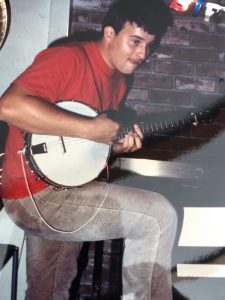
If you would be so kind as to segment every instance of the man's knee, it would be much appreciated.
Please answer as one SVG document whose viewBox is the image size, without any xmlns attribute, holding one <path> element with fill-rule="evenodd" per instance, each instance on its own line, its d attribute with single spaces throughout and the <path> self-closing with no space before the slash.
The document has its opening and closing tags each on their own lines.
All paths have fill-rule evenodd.
<svg viewBox="0 0 225 300">
<path fill-rule="evenodd" d="M 178 218 L 176 209 L 174 207 L 168 199 L 162 195 L 157 193 L 154 193 L 154 201 L 151 201 L 149 209 L 149 213 L 151 216 L 155 216 L 159 223 L 159 226 L 162 227 L 168 226 L 176 230 Z"/>
</svg>

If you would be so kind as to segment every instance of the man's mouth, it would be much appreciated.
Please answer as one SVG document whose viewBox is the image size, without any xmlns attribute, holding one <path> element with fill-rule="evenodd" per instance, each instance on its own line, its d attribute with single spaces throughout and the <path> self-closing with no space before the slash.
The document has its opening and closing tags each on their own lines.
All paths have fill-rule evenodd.
<svg viewBox="0 0 225 300">
<path fill-rule="evenodd" d="M 141 64 L 143 61 L 144 60 L 137 60 L 129 59 L 129 61 L 133 64 L 137 66 Z"/>
</svg>

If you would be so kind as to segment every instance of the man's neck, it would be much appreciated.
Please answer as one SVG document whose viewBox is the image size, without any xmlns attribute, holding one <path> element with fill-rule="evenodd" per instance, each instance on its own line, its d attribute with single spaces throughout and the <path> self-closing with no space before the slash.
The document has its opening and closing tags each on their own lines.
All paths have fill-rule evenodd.
<svg viewBox="0 0 225 300">
<path fill-rule="evenodd" d="M 106 63 L 110 68 L 114 69 L 112 65 L 110 64 L 108 56 L 108 44 L 103 40 L 105 39 L 101 39 L 101 40 L 95 42 L 97 47 L 98 48 L 101 55 Z"/>
</svg>

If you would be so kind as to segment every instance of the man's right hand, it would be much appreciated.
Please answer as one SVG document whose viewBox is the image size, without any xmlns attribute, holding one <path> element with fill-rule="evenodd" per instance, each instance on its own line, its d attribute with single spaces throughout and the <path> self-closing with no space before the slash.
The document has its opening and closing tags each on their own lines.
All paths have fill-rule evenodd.
<svg viewBox="0 0 225 300">
<path fill-rule="evenodd" d="M 104 113 L 99 115 L 93 119 L 93 127 L 92 131 L 93 131 L 90 135 L 90 139 L 97 142 L 106 144 L 111 145 L 112 145 L 115 140 L 117 139 L 117 135 L 120 127 L 119 123 L 116 122 L 108 118 L 107 114 Z"/>
</svg>

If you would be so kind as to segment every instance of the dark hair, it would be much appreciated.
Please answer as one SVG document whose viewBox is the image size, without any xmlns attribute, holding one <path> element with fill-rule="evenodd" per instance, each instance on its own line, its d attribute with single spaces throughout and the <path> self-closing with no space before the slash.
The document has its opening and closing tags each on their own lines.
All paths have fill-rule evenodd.
<svg viewBox="0 0 225 300">
<path fill-rule="evenodd" d="M 147 33 L 156 35 L 157 39 L 160 39 L 162 36 L 173 23 L 173 19 L 172 14 L 168 5 L 161 0 L 118 0 L 112 4 L 106 14 L 102 24 L 103 25 L 103 29 L 107 26 L 112 26 L 117 34 L 122 29 L 126 22 L 136 23 L 138 27 L 142 27 Z"/>
</svg>

